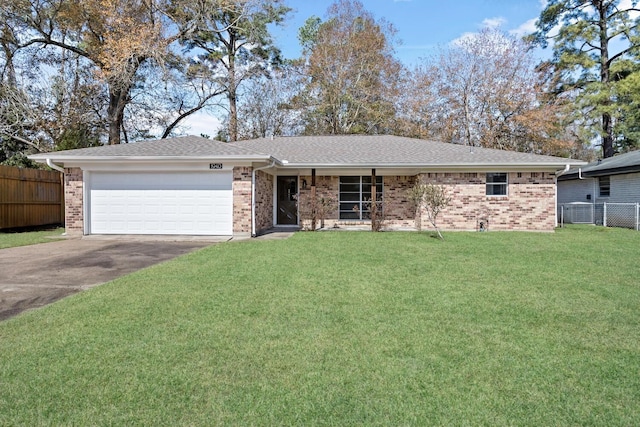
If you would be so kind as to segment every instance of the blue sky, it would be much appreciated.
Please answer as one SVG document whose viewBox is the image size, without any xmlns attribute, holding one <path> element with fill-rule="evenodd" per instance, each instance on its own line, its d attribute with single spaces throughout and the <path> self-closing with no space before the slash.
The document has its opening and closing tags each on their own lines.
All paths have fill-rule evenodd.
<svg viewBox="0 0 640 427">
<path fill-rule="evenodd" d="M 467 33 L 473 33 L 487 26 L 498 26 L 503 30 L 519 36 L 533 31 L 535 22 L 543 7 L 544 0 L 459 0 L 455 1 L 439 0 L 361 0 L 365 8 L 377 18 L 383 18 L 392 23 L 398 31 L 398 38 L 402 41 L 402 45 L 396 47 L 396 57 L 408 65 L 414 65 L 422 58 L 434 53 L 439 46 L 444 46 Z M 284 26 L 273 31 L 276 42 L 287 58 L 297 57 L 300 53 L 297 37 L 298 28 L 302 26 L 308 17 L 315 15 L 324 19 L 326 12 L 332 1 L 324 0 L 288 0 L 287 5 L 294 9 Z"/>
</svg>

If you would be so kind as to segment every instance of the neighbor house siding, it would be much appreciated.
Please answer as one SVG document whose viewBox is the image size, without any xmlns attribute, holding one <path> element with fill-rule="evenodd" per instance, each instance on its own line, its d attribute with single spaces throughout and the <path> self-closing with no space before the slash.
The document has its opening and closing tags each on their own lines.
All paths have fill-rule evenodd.
<svg viewBox="0 0 640 427">
<path fill-rule="evenodd" d="M 252 167 L 233 167 L 233 174 L 233 234 L 251 234 L 251 213 L 252 191 Z"/>
<path fill-rule="evenodd" d="M 610 196 L 606 197 L 598 198 L 596 202 L 600 203 L 604 202 L 611 203 L 636 203 L 640 202 L 640 173 L 628 173 L 630 174 L 610 175 Z"/>
<path fill-rule="evenodd" d="M 68 236 L 83 236 L 84 231 L 83 189 L 84 191 L 83 178 L 83 171 L 79 168 L 65 168 L 64 177 L 65 189 L 64 187 L 65 197 L 65 231 Z"/>
<path fill-rule="evenodd" d="M 567 203 L 578 202 L 582 202 L 593 203 L 597 195 L 597 180 L 593 178 L 585 178 L 583 179 L 579 179 L 563 181 L 558 181 L 558 203 L 559 205 Z M 591 199 L 587 199 L 587 195 L 591 195 Z"/>
<path fill-rule="evenodd" d="M 562 204 L 576 202 L 605 203 L 636 203 L 640 202 L 640 172 L 615 175 L 610 175 L 610 196 L 606 197 L 599 197 L 598 192 L 598 177 L 589 177 L 581 179 L 574 179 L 562 181 L 558 181 L 558 205 Z M 586 199 L 586 194 L 591 194 L 591 200 Z"/>
<path fill-rule="evenodd" d="M 273 207 L 274 177 L 262 171 L 256 171 L 256 205 L 255 209 L 256 232 L 257 234 L 270 228 L 273 227 Z"/>
</svg>

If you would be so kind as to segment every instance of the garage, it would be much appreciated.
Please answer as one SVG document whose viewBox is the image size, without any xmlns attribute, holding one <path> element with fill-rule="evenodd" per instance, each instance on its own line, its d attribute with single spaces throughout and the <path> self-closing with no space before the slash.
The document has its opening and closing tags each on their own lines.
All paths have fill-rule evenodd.
<svg viewBox="0 0 640 427">
<path fill-rule="evenodd" d="M 146 234 L 169 235 L 233 235 L 233 210 L 232 171 L 176 172 L 89 172 L 86 196 L 89 203 L 87 213 L 89 217 L 89 234 Z"/>
</svg>

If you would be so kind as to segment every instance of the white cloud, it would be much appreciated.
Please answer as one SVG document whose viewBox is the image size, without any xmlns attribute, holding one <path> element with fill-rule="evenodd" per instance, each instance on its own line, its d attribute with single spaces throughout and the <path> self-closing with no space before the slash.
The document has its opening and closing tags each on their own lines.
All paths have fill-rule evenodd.
<svg viewBox="0 0 640 427">
<path fill-rule="evenodd" d="M 485 18 L 478 26 L 481 30 L 486 28 L 491 29 L 497 29 L 508 22 L 504 17 L 494 17 L 490 18 Z M 459 46 L 464 44 L 464 42 L 477 36 L 478 32 L 465 32 L 457 38 L 451 41 L 450 44 L 454 46 Z"/>
<path fill-rule="evenodd" d="M 507 22 L 507 20 L 503 17 L 494 17 L 492 18 L 487 18 L 482 21 L 482 28 L 489 28 L 493 29 L 501 27 L 501 26 Z"/>
<path fill-rule="evenodd" d="M 537 30 L 536 25 L 538 18 L 533 18 L 521 24 L 521 25 L 516 28 L 509 30 L 509 34 L 518 37 L 522 37 L 529 34 L 533 33 Z"/>
<path fill-rule="evenodd" d="M 458 38 L 454 39 L 449 44 L 456 47 L 460 47 L 465 45 L 466 43 L 465 42 L 470 40 L 474 38 L 479 34 L 475 32 L 466 32 L 459 36 Z"/>
</svg>

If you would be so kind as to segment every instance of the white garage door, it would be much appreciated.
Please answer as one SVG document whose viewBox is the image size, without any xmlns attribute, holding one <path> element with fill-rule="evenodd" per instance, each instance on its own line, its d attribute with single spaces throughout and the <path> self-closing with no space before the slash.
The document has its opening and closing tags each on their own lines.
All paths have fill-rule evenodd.
<svg viewBox="0 0 640 427">
<path fill-rule="evenodd" d="M 182 173 L 132 173 L 92 172 L 90 179 L 90 234 L 160 234 L 183 235 L 231 235 L 233 210 L 232 171 L 212 171 L 210 172 Z"/>
</svg>

